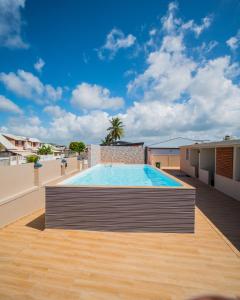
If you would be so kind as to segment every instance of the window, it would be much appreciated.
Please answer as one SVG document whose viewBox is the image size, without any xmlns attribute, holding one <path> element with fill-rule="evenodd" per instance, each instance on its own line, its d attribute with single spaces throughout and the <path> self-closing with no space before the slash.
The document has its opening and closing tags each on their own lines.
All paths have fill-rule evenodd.
<svg viewBox="0 0 240 300">
<path fill-rule="evenodd" d="M 186 149 L 186 160 L 189 160 L 189 149 Z"/>
</svg>

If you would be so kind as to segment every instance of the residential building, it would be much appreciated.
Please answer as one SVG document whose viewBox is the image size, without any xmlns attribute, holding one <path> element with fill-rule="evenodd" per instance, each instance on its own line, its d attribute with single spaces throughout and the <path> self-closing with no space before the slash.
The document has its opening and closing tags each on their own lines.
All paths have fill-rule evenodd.
<svg viewBox="0 0 240 300">
<path fill-rule="evenodd" d="M 172 167 L 177 168 L 175 167 L 180 167 L 180 146 L 185 145 L 190 145 L 194 143 L 204 142 L 202 141 L 204 140 L 195 140 L 187 138 L 179 137 L 175 138 L 174 138 L 156 143 L 150 145 L 146 147 L 146 155 L 147 157 L 146 162 L 154 166 L 157 164 L 155 163 L 160 163 L 160 167 Z"/>
<path fill-rule="evenodd" d="M 180 147 L 180 168 L 186 173 L 193 177 L 196 177 L 203 182 L 213 186 L 220 191 L 240 201 L 240 139 L 236 139 L 234 140 L 227 140 L 189 145 L 187 145 Z"/>
</svg>

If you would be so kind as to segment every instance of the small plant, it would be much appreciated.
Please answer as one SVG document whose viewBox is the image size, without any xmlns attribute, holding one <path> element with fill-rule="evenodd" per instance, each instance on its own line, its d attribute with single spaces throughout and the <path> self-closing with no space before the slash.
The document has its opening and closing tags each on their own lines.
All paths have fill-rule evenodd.
<svg viewBox="0 0 240 300">
<path fill-rule="evenodd" d="M 160 170 L 161 164 L 160 162 L 156 162 L 156 164 L 155 164 L 157 168 L 159 168 Z"/>
<path fill-rule="evenodd" d="M 32 163 L 36 164 L 38 162 L 39 158 L 39 156 L 35 155 L 30 155 L 26 157 L 27 163 Z"/>
</svg>

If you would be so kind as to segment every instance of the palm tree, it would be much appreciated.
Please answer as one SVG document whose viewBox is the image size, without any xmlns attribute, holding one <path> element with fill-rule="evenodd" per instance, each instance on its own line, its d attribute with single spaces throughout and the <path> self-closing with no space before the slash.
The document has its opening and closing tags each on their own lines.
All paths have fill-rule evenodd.
<svg viewBox="0 0 240 300">
<path fill-rule="evenodd" d="M 110 120 L 111 126 L 107 129 L 109 132 L 109 134 L 111 138 L 111 141 L 115 142 L 121 138 L 124 134 L 124 130 L 123 127 L 124 127 L 123 123 L 120 119 L 119 117 L 114 117 Z"/>
<path fill-rule="evenodd" d="M 111 135 L 109 134 L 101 141 L 101 145 L 105 146 L 109 146 L 111 144 L 112 140 Z"/>
</svg>

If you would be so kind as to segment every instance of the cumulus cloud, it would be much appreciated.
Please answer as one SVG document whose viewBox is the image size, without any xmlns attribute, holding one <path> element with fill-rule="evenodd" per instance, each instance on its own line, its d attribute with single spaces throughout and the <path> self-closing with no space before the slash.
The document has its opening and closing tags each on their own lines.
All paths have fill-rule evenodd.
<svg viewBox="0 0 240 300">
<path fill-rule="evenodd" d="M 165 138 L 183 135 L 188 137 L 208 139 L 216 137 L 220 138 L 227 134 L 240 136 L 240 125 L 239 121 L 240 111 L 240 87 L 238 77 L 240 73 L 239 63 L 229 56 L 221 56 L 210 59 L 195 55 L 191 55 L 185 41 L 185 36 L 192 28 L 182 28 L 183 24 L 187 23 L 176 17 L 178 6 L 174 3 L 170 3 L 168 12 L 162 20 L 163 35 L 161 41 L 156 40 L 154 50 L 147 54 L 145 70 L 138 74 L 133 74 L 134 78 L 128 85 L 129 96 L 136 101 L 122 113 L 117 115 L 123 119 L 126 133 L 125 139 L 140 140 L 155 142 Z M 99 142 L 106 134 L 106 130 L 109 125 L 109 119 L 115 115 L 101 110 L 116 107 L 116 102 L 123 105 L 123 99 L 119 97 L 112 97 L 110 91 L 100 86 L 83 83 L 73 89 L 71 103 L 81 109 L 88 109 L 90 113 L 79 115 L 67 111 L 56 105 L 49 105 L 43 109 L 52 117 L 48 125 L 39 124 L 30 126 L 28 122 L 20 122 L 18 117 L 16 124 L 7 124 L 8 129 L 15 133 L 28 132 L 46 140 L 68 142 L 74 139 L 81 139 L 87 142 Z M 215 47 L 216 43 L 203 44 L 204 51 L 208 52 L 210 48 Z"/>
<path fill-rule="evenodd" d="M 25 49 L 29 47 L 27 43 L 24 42 L 21 35 L 21 31 L 23 23 L 21 15 L 21 11 L 25 6 L 25 0 L 0 0 L 0 46 L 11 48 L 21 48 Z"/>
<path fill-rule="evenodd" d="M 116 28 L 113 28 L 108 34 L 106 38 L 105 44 L 98 50 L 98 55 L 100 59 L 104 59 L 106 57 L 110 58 L 108 59 L 113 59 L 116 54 L 121 48 L 125 49 L 130 47 L 133 46 L 136 40 L 136 37 L 131 34 L 130 34 L 126 36 L 125 35 L 122 31 Z"/>
<path fill-rule="evenodd" d="M 230 38 L 226 41 L 227 45 L 229 46 L 231 50 L 237 50 L 235 49 L 239 48 L 240 44 L 240 30 L 238 30 L 237 34 L 234 36 Z"/>
<path fill-rule="evenodd" d="M 66 111 L 59 106 L 55 105 L 48 105 L 50 106 L 46 106 L 44 109 L 44 113 L 45 112 L 52 116 L 57 118 L 60 117 L 64 116 L 66 112 Z"/>
<path fill-rule="evenodd" d="M 93 85 L 86 83 L 82 83 L 77 86 L 72 92 L 72 96 L 71 101 L 72 105 L 82 110 L 85 109 L 89 110 L 94 109 L 118 109 L 124 105 L 124 100 L 120 97 L 112 97 L 109 90 L 107 88 L 103 88 L 103 87 L 95 84 Z"/>
<path fill-rule="evenodd" d="M 109 126 L 109 120 L 110 116 L 108 113 L 100 111 L 93 111 L 86 115 L 79 115 L 59 109 L 58 112 L 61 111 L 61 114 L 53 114 L 53 117 L 47 126 L 43 124 L 33 117 L 29 118 L 30 117 L 16 118 L 11 118 L 7 125 L 8 131 L 14 133 L 14 134 L 25 135 L 36 137 L 43 141 L 50 141 L 54 142 L 67 143 L 73 140 L 83 140 L 89 142 L 100 142 L 103 137 L 105 136 L 106 130 Z M 49 113 L 53 113 L 54 110 L 50 109 L 45 110 Z M 58 110 L 56 108 L 55 112 Z"/>
<path fill-rule="evenodd" d="M 13 102 L 4 96 L 2 95 L 0 95 L 0 112 L 8 112 L 20 114 L 22 113 L 22 110 Z"/>
<path fill-rule="evenodd" d="M 62 88 L 60 87 L 55 88 L 48 84 L 44 85 L 38 77 L 29 72 L 23 70 L 19 70 L 15 74 L 14 72 L 6 73 L 0 73 L 0 81 L 2 81 L 6 88 L 14 93 L 20 97 L 32 100 L 40 104 L 52 102 L 56 101 L 60 99 L 62 95 Z"/>
<path fill-rule="evenodd" d="M 34 67 L 36 70 L 37 71 L 40 73 L 41 73 L 43 66 L 44 68 L 45 63 L 43 59 L 41 58 L 40 57 L 34 65 Z"/>
</svg>

